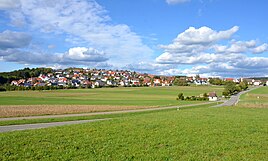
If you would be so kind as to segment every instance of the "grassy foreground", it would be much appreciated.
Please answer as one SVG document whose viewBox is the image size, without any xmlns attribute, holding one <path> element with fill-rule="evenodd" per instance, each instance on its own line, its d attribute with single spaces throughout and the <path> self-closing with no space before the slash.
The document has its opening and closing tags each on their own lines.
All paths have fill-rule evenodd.
<svg viewBox="0 0 268 161">
<path fill-rule="evenodd" d="M 90 89 L 61 90 L 53 91 L 22 91 L 4 92 L 0 92 L 0 105 L 118 105 L 127 106 L 131 105 L 136 106 L 162 106 L 182 104 L 189 104 L 194 102 L 188 101 L 184 101 L 178 102 L 176 99 L 178 93 L 183 92 L 185 96 L 198 96 L 203 93 L 208 92 L 216 91 L 220 96 L 223 90 L 223 87 L 213 86 L 182 87 L 173 86 L 171 87 L 154 87 L 120 88 L 112 88 Z"/>
<path fill-rule="evenodd" d="M 182 110 L 172 110 L 147 113 L 105 121 L 89 123 L 44 129 L 12 132 L 0 134 L 0 160 L 36 160 L 40 159 L 45 160 L 268 160 L 268 116 L 268 109 L 264 108 L 259 109 L 247 108 L 209 108 L 207 105 L 202 108 L 194 108 Z"/>
</svg>

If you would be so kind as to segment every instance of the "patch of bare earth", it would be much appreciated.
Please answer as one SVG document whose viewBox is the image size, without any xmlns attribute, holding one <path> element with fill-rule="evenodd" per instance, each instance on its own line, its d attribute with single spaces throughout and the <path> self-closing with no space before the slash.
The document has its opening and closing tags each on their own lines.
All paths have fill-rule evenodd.
<svg viewBox="0 0 268 161">
<path fill-rule="evenodd" d="M 0 105 L 0 117 L 12 117 L 23 116 L 44 115 L 67 114 L 74 113 L 98 112 L 105 111 L 114 111 L 123 110 L 138 109 L 151 108 L 154 106 L 123 106 L 103 105 Z"/>
</svg>

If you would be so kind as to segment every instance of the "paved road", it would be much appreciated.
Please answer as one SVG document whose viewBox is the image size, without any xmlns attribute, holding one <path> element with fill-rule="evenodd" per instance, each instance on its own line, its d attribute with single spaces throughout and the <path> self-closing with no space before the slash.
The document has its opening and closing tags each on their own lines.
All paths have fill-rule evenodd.
<svg viewBox="0 0 268 161">
<path fill-rule="evenodd" d="M 23 117 L 9 118 L 1 118 L 0 121 L 15 120 L 29 119 L 46 118 L 66 117 L 79 116 L 97 115 L 104 114 L 108 114 L 125 113 L 136 112 L 153 111 L 158 110 L 171 109 L 181 107 L 195 106 L 208 104 L 215 103 L 213 102 L 204 102 L 206 103 L 191 104 L 187 105 L 175 106 L 166 107 L 156 108 L 145 109 L 131 110 L 120 111 L 106 112 L 86 113 L 82 114 L 74 114 L 58 115 L 38 116 Z M 91 122 L 106 120 L 112 119 L 110 118 L 106 118 L 108 119 L 100 119 L 88 120 L 70 121 L 60 122 L 44 123 L 30 124 L 18 125 L 0 126 L 0 133 L 5 132 L 21 130 L 33 129 L 37 129 L 50 127 L 68 125 L 77 124 Z"/>
<path fill-rule="evenodd" d="M 0 133 L 5 132 L 16 131 L 21 130 L 32 129 L 36 129 L 52 127 L 57 126 L 69 125 L 85 123 L 90 122 L 94 122 L 98 121 L 109 120 L 109 118 L 105 119 L 101 119 L 87 120 L 71 121 L 60 122 L 46 123 L 31 124 L 17 125 L 1 126 L 0 127 Z"/>
<path fill-rule="evenodd" d="M 243 91 L 235 95 L 232 95 L 229 100 L 226 101 L 222 104 L 220 104 L 212 107 L 216 107 L 231 106 L 236 105 L 238 103 L 240 96 L 241 95 L 250 91 L 254 89 L 258 88 L 260 87 L 254 87 L 248 90 L 244 91 Z"/>
</svg>

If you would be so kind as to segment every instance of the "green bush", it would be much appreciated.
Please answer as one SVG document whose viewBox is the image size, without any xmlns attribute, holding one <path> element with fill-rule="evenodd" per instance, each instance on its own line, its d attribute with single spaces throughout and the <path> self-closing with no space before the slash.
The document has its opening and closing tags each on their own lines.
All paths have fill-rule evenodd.
<svg viewBox="0 0 268 161">
<path fill-rule="evenodd" d="M 0 87 L 0 92 L 6 91 L 7 90 L 3 87 Z"/>
</svg>

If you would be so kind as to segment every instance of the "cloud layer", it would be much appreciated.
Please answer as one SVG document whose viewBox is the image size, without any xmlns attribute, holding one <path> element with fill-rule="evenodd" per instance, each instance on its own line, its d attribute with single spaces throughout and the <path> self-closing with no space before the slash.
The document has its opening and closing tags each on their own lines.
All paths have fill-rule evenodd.
<svg viewBox="0 0 268 161">
<path fill-rule="evenodd" d="M 258 42 L 254 40 L 246 41 L 238 41 L 231 39 L 234 34 L 238 31 L 239 27 L 235 26 L 230 29 L 223 31 L 216 31 L 211 29 L 207 27 L 195 28 L 191 27 L 178 35 L 171 44 L 165 45 L 160 45 L 160 47 L 164 49 L 164 53 L 156 58 L 156 62 L 160 64 L 167 64 L 177 65 L 178 68 L 184 65 L 193 65 L 193 67 L 183 70 L 172 69 L 164 70 L 160 73 L 165 74 L 179 74 L 196 74 L 229 76 L 231 75 L 235 76 L 239 76 L 262 75 L 265 73 L 267 74 L 268 64 L 268 58 L 264 57 L 255 57 L 252 53 L 256 54 L 258 53 L 260 54 L 267 51 L 267 44 L 265 43 L 258 46 Z M 224 43 L 227 39 L 227 44 L 224 45 Z"/>
<path fill-rule="evenodd" d="M 32 38 L 31 37 L 31 36 L 26 33 L 20 32 L 16 32 L 7 30 L 0 33 L 0 49 L 16 48 L 20 48 L 27 47 L 30 43 Z"/>
<path fill-rule="evenodd" d="M 134 56 L 138 60 L 148 60 L 152 56 L 153 50 L 142 42 L 142 37 L 130 30 L 130 27 L 124 24 L 113 24 L 105 9 L 93 0 L 85 1 L 87 0 L 77 0 L 73 1 L 65 0 L 60 0 L 56 2 L 53 0 L 36 0 L 32 1 L 26 0 L 21 0 L 16 3 L 10 3 L 10 1 L 5 1 L 0 3 L 0 9 L 5 10 L 9 16 L 11 24 L 18 27 L 22 25 L 30 30 L 28 32 L 39 32 L 45 35 L 53 35 L 65 37 L 65 42 L 71 44 L 70 46 L 82 45 L 86 48 L 93 48 L 99 51 L 105 52 L 109 56 L 109 62 L 125 64 L 133 61 Z M 101 59 L 97 56 L 93 56 L 87 57 L 86 53 L 83 55 L 78 55 L 92 62 L 94 58 L 96 62 L 103 61 L 108 59 Z M 9 43 L 23 47 L 23 44 Z M 12 47 L 7 45 L 2 47 L 2 49 Z M 76 60 L 65 57 L 67 59 L 76 61 Z M 4 43 L 0 39 L 0 43 Z"/>
<path fill-rule="evenodd" d="M 50 66 L 87 66 L 91 67 L 129 69 L 150 73 L 174 75 L 180 74 L 184 75 L 199 74 L 210 76 L 259 76 L 268 75 L 268 62 L 267 57 L 268 47 L 268 43 L 261 43 L 258 39 L 248 40 L 235 40 L 234 35 L 238 33 L 240 27 L 234 26 L 226 30 L 218 31 L 206 26 L 198 28 L 190 27 L 176 36 L 170 44 L 159 45 L 159 49 L 162 54 L 154 56 L 158 51 L 154 51 L 142 41 L 142 37 L 145 37 L 134 32 L 128 25 L 115 23 L 112 20 L 107 11 L 94 0 L 61 0 L 57 1 L 51 0 L 1 0 L 0 5 L 1 13 L 6 16 L 8 29 L 0 32 L 0 60 L 10 62 Z M 185 3 L 191 0 L 166 0 L 166 3 L 171 4 Z M 57 40 L 61 41 L 57 44 Z M 61 48 L 58 52 L 57 48 Z"/>
</svg>

